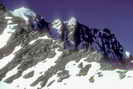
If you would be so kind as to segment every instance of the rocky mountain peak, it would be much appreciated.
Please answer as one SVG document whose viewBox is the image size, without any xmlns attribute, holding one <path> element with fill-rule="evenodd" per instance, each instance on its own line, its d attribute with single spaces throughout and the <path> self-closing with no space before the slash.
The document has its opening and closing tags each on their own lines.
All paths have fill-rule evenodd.
<svg viewBox="0 0 133 89">
<path fill-rule="evenodd" d="M 66 22 L 60 20 L 56 20 L 52 23 L 48 23 L 48 26 L 50 26 L 50 30 L 45 31 L 35 30 L 32 28 L 31 23 L 27 23 L 30 19 L 36 15 L 33 11 L 25 8 L 21 8 L 16 10 L 12 13 L 12 12 L 5 15 L 0 18 L 1 23 L 0 30 L 1 31 L 0 38 L 0 78 L 1 82 L 4 82 L 18 89 L 89 89 L 108 89 L 106 88 L 115 89 L 127 89 L 126 86 L 125 83 L 133 79 L 133 71 L 129 69 L 131 69 L 133 65 L 130 61 L 126 64 L 122 64 L 113 59 L 111 60 L 100 52 L 98 50 L 90 48 L 86 49 L 74 50 L 69 47 L 71 49 L 64 49 L 64 44 L 69 41 L 58 39 L 54 39 L 55 35 L 59 35 L 52 32 L 56 31 L 53 29 L 60 30 L 61 27 L 62 29 L 62 25 L 66 24 L 67 28 L 71 31 L 69 26 L 76 27 L 77 25 L 77 21 L 74 17 Z M 129 83 L 128 86 L 132 89 L 132 83 Z M 87 26 L 82 25 L 84 30 Z M 125 53 L 129 56 L 131 54 L 128 52 Z M 20 12 L 24 9 L 24 13 Z M 78 23 L 79 27 L 82 24 Z M 72 37 L 72 34 L 67 37 Z M 105 86 L 105 82 L 106 84 L 108 86 Z"/>
</svg>

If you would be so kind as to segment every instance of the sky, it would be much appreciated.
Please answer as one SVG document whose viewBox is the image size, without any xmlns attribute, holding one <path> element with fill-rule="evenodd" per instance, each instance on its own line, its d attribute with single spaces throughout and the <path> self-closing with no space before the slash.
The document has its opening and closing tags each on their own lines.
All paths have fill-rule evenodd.
<svg viewBox="0 0 133 89">
<path fill-rule="evenodd" d="M 39 14 L 45 17 L 48 22 L 52 21 L 57 18 L 59 18 L 65 20 L 66 20 L 72 16 L 74 16 L 78 19 L 80 23 L 84 24 L 92 28 L 97 28 L 99 29 L 108 28 L 113 31 L 116 35 L 116 36 L 124 47 L 133 54 L 133 13 L 133 0 L 11 0 L 0 0 L 1 1 L 10 9 L 13 9 L 18 8 L 24 6 L 32 9 Z"/>
</svg>

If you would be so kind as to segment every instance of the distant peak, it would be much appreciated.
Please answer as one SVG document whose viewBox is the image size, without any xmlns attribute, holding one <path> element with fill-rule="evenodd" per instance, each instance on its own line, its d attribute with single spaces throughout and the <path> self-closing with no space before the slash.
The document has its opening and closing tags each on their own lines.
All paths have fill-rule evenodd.
<svg viewBox="0 0 133 89">
<path fill-rule="evenodd" d="M 35 12 L 32 10 L 23 6 L 19 8 L 12 11 L 12 14 L 15 16 L 19 17 L 23 19 L 27 22 L 28 22 L 29 18 L 32 18 L 33 19 L 37 16 Z"/>
<path fill-rule="evenodd" d="M 55 29 L 61 29 L 61 27 L 63 23 L 60 19 L 55 19 L 52 23 L 52 27 Z"/>
<path fill-rule="evenodd" d="M 77 19 L 75 17 L 71 17 L 68 21 L 68 25 L 73 25 L 73 26 L 77 25 Z"/>
</svg>

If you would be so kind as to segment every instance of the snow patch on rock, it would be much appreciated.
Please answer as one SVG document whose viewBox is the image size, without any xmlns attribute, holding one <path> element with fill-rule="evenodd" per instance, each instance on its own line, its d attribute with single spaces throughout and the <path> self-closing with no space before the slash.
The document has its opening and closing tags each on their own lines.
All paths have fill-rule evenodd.
<svg viewBox="0 0 133 89">
<path fill-rule="evenodd" d="M 63 24 L 63 22 L 59 19 L 57 19 L 53 21 L 52 24 L 52 28 L 58 32 L 61 33 L 61 28 Z"/>
<path fill-rule="evenodd" d="M 33 40 L 29 43 L 31 45 L 37 41 L 37 40 L 44 39 L 51 39 L 49 37 L 45 35 L 46 36 L 38 37 L 37 39 Z"/>
<path fill-rule="evenodd" d="M 129 51 L 125 51 L 126 58 L 128 58 L 132 55 L 131 54 Z"/>
</svg>

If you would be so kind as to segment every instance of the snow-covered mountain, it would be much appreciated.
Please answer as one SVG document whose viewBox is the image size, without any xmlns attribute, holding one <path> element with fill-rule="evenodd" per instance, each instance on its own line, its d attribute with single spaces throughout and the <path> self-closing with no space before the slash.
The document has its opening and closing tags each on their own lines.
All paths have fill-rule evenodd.
<svg viewBox="0 0 133 89">
<path fill-rule="evenodd" d="M 31 26 L 26 22 L 29 18 L 28 16 L 24 14 L 25 12 L 24 8 L 23 8 L 18 9 L 13 12 L 11 11 L 7 11 L 0 13 L 0 81 L 1 79 L 0 85 L 0 89 L 5 89 L 1 86 L 7 86 L 6 89 L 11 86 L 15 89 L 131 89 L 133 88 L 132 84 L 133 78 L 133 71 L 132 69 L 133 65 L 131 61 L 132 57 L 131 57 L 129 52 L 127 51 L 126 50 L 126 54 L 129 60 L 127 64 L 123 65 L 109 59 L 101 54 L 101 53 L 91 49 L 87 50 L 82 49 L 77 51 L 64 49 L 61 42 L 57 40 L 51 38 L 49 34 L 46 32 L 41 32 L 32 30 Z M 53 28 L 58 29 L 56 30 L 60 29 L 60 24 L 63 22 L 59 20 L 55 20 L 53 23 Z M 74 25 L 75 25 L 75 19 L 73 18 L 67 23 Z M 30 10 L 30 11 L 31 13 L 26 12 L 31 15 L 35 16 L 34 12 Z M 20 11 L 24 9 L 24 13 Z M 26 10 L 30 9 L 25 8 Z M 6 83 L 7 85 L 4 84 Z"/>
</svg>

